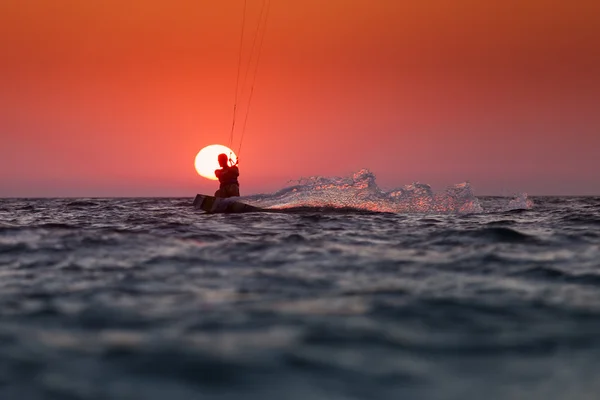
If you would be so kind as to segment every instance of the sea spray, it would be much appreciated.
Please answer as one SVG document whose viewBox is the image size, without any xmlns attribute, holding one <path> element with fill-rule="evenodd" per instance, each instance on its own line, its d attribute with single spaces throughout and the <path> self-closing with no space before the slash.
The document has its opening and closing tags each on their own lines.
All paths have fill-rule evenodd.
<svg viewBox="0 0 600 400">
<path fill-rule="evenodd" d="M 375 175 L 367 169 L 362 169 L 348 177 L 328 177 L 314 176 L 293 181 L 291 185 L 271 194 L 264 194 L 244 197 L 242 201 L 261 207 L 275 209 L 284 209 L 301 207 L 318 208 L 347 208 L 370 211 L 398 213 L 479 213 L 483 211 L 479 201 L 475 196 L 469 182 L 453 185 L 441 193 L 434 193 L 429 184 L 415 183 L 389 191 L 385 191 L 378 187 Z"/>
</svg>

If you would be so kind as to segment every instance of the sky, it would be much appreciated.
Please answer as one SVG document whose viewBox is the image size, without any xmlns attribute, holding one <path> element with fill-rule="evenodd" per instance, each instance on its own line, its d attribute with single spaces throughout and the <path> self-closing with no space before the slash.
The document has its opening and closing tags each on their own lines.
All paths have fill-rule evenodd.
<svg viewBox="0 0 600 400">
<path fill-rule="evenodd" d="M 240 179 L 242 195 L 275 191 L 303 176 L 347 176 L 364 167 L 374 172 L 379 186 L 387 190 L 414 182 L 429 183 L 437 192 L 452 184 L 469 181 L 478 195 L 510 195 L 521 191 L 536 195 L 600 195 L 599 155 L 600 151 L 600 1 L 507 0 L 502 2 L 429 0 L 408 2 L 392 0 L 272 0 L 240 157 Z M 217 184 L 199 176 L 194 169 L 194 156 L 204 146 L 216 143 L 228 145 L 235 93 L 244 0 L 137 1 L 111 0 L 3 0 L 0 4 L 0 197 L 189 196 L 215 192 Z M 241 77 L 249 70 L 246 63 L 263 0 L 247 0 L 246 30 Z M 247 84 L 238 105 L 238 129 L 249 92 Z M 241 130 L 235 131 L 233 149 L 238 151 Z"/>
</svg>

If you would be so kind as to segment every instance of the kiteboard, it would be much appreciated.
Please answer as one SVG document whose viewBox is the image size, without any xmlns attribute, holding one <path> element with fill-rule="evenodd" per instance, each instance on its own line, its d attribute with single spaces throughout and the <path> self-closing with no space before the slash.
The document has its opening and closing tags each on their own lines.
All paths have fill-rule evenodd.
<svg viewBox="0 0 600 400">
<path fill-rule="evenodd" d="M 234 200 L 234 198 L 222 198 L 206 195 L 197 194 L 194 200 L 193 205 L 195 209 L 200 209 L 208 213 L 242 213 L 264 211 L 263 209 L 256 207 Z"/>
</svg>

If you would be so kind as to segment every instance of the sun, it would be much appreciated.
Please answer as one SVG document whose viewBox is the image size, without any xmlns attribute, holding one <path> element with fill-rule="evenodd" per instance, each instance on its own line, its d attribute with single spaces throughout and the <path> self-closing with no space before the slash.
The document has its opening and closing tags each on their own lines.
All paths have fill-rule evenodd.
<svg viewBox="0 0 600 400">
<path fill-rule="evenodd" d="M 222 153 L 227 154 L 230 159 L 230 165 L 235 164 L 237 159 L 236 154 L 226 146 L 218 144 L 214 144 L 205 147 L 199 151 L 195 158 L 195 168 L 199 175 L 211 180 L 217 180 L 215 174 L 215 170 L 220 168 L 218 161 L 218 155 Z"/>
</svg>

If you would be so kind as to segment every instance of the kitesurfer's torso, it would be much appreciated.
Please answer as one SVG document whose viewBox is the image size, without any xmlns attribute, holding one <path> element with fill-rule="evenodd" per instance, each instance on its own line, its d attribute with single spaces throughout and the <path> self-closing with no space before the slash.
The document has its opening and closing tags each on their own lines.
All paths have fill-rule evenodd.
<svg viewBox="0 0 600 400">
<path fill-rule="evenodd" d="M 239 170 L 237 166 L 233 166 L 231 167 L 225 167 L 221 169 L 214 171 L 216 176 L 219 180 L 221 189 L 225 186 L 230 184 L 234 184 L 239 185 L 238 178 L 239 174 Z"/>
<path fill-rule="evenodd" d="M 238 183 L 239 170 L 237 166 L 231 166 L 216 170 L 215 173 L 216 176 L 219 180 L 220 184 L 220 188 L 215 194 L 216 197 L 231 197 L 240 196 L 239 191 L 239 181 Z"/>
</svg>

